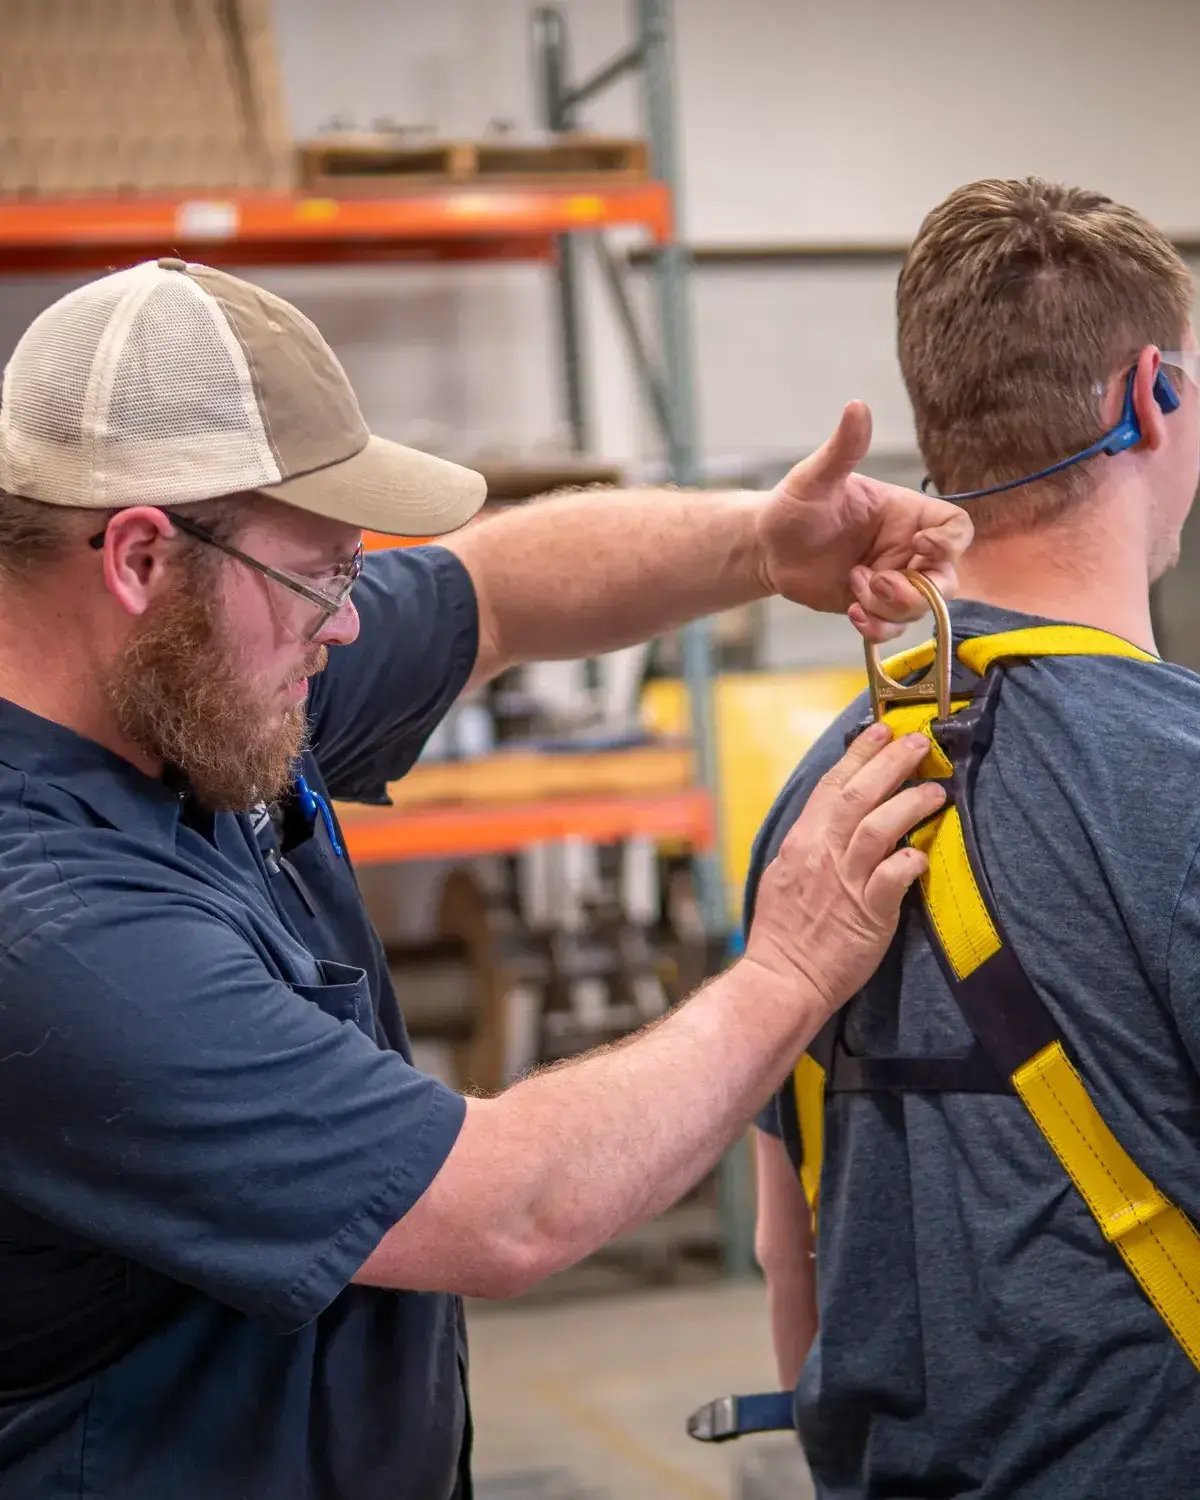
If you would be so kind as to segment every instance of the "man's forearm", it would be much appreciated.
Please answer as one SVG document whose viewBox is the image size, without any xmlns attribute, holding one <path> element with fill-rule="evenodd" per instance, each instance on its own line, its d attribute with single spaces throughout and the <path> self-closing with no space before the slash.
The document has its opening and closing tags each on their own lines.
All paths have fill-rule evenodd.
<svg viewBox="0 0 1200 1500">
<path fill-rule="evenodd" d="M 928 740 L 915 733 L 890 744 L 885 727 L 861 734 L 821 781 L 759 882 L 755 918 L 743 958 L 668 1017 L 629 1041 L 520 1082 L 496 1099 L 469 1099 L 457 1138 L 433 1179 L 383 1236 L 354 1278 L 370 1285 L 502 1295 L 517 1291 L 599 1247 L 610 1236 L 664 1209 L 712 1166 L 842 1001 L 869 978 L 895 928 L 905 893 L 928 866 L 924 855 L 896 843 L 945 799 L 942 788 L 929 784 L 898 790 L 927 752 Z"/>
<path fill-rule="evenodd" d="M 763 498 L 750 492 L 691 492 L 667 490 L 596 490 L 549 498 L 479 522 L 446 542 L 471 572 L 481 606 L 481 677 L 513 663 L 535 659 L 570 659 L 612 650 L 675 628 L 688 620 L 764 596 L 770 590 L 762 570 L 757 529 Z"/>
<path fill-rule="evenodd" d="M 824 1022 L 826 1010 L 815 993 L 809 1005 L 799 996 L 799 979 L 785 996 L 778 978 L 743 960 L 632 1045 L 619 1045 L 531 1078 L 488 1105 L 498 1151 L 526 1162 L 527 1195 L 516 1201 L 521 1234 L 532 1246 L 530 1277 L 536 1279 L 593 1251 L 615 1234 L 649 1220 L 674 1202 L 714 1165 Z"/>
</svg>

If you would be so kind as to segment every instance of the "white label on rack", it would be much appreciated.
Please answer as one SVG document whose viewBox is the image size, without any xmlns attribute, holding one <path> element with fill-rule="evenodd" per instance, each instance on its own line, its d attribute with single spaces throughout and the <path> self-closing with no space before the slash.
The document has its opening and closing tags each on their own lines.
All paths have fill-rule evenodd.
<svg viewBox="0 0 1200 1500">
<path fill-rule="evenodd" d="M 201 240 L 223 240 L 235 237 L 239 227 L 239 213 L 236 203 L 229 201 L 207 200 L 192 200 L 179 204 L 176 213 L 176 232 L 182 239 Z"/>
</svg>

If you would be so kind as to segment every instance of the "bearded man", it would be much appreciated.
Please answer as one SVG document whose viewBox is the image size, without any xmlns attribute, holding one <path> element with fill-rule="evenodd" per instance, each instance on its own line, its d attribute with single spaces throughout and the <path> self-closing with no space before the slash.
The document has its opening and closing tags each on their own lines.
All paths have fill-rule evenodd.
<svg viewBox="0 0 1200 1500">
<path fill-rule="evenodd" d="M 464 1098 L 415 1069 L 380 945 L 365 915 L 331 800 L 383 801 L 463 687 L 537 654 L 590 655 L 778 589 L 821 608 L 846 608 L 854 566 L 881 584 L 870 625 L 882 637 L 920 605 L 898 570 L 918 563 L 948 589 L 971 525 L 957 508 L 854 476 L 868 436 L 865 409 L 850 407 L 835 438 L 768 496 L 614 492 L 562 498 L 467 528 L 447 546 L 362 554 L 362 528 L 400 535 L 443 535 L 471 520 L 485 496 L 479 475 L 369 435 L 341 366 L 311 323 L 285 302 L 220 271 L 164 259 L 76 289 L 36 318 L 6 367 L 0 419 L 0 1488 L 7 1500 L 233 1500 L 440 1500 L 470 1494 L 462 1293 L 503 1295 L 528 1285 L 668 1205 L 714 1163 L 825 1020 L 875 967 L 924 856 L 895 844 L 942 796 L 929 786 L 893 794 L 917 764 L 924 744 L 864 736 L 831 775 L 763 883 L 745 958 L 643 1037 L 522 1082 L 495 1099 Z"/>
</svg>

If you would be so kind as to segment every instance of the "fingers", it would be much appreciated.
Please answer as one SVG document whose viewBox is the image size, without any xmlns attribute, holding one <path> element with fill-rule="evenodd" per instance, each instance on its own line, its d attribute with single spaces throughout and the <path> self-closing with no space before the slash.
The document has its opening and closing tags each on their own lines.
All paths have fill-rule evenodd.
<svg viewBox="0 0 1200 1500">
<path fill-rule="evenodd" d="M 828 789 L 839 789 L 847 783 L 891 742 L 893 738 L 891 730 L 886 724 L 876 723 L 871 725 L 853 740 L 839 761 L 822 778 L 820 785 Z"/>
<path fill-rule="evenodd" d="M 911 886 L 928 870 L 928 861 L 924 854 L 914 848 L 904 848 L 891 855 L 880 864 L 869 879 L 864 890 L 864 905 L 889 931 L 895 926 L 904 897 Z"/>
<path fill-rule="evenodd" d="M 888 634 L 878 628 L 882 625 L 902 625 L 929 612 L 929 604 L 903 574 L 892 568 L 877 574 L 869 567 L 850 568 L 850 593 L 858 607 L 853 624 L 861 630 L 869 631 L 868 640 L 888 640 Z M 891 635 L 898 634 L 898 630 L 892 630 Z"/>
<path fill-rule="evenodd" d="M 897 632 L 886 628 L 921 618 L 928 608 L 920 592 L 904 577 L 904 569 L 922 572 L 947 598 L 958 590 L 957 562 L 973 538 L 973 525 L 967 513 L 951 503 L 895 487 L 868 482 L 867 492 L 883 520 L 873 554 L 850 573 L 851 602 L 859 607 L 850 615 L 855 628 L 868 639 L 878 642 L 893 638 Z"/>
<path fill-rule="evenodd" d="M 904 623 L 919 619 L 929 612 L 929 604 L 912 582 L 901 571 L 889 570 L 873 574 L 869 583 L 870 597 L 873 601 L 873 613 L 884 620 L 896 623 Z M 956 582 L 953 571 L 942 568 L 940 576 L 944 582 L 947 575 Z M 938 577 L 931 580 L 940 586 Z"/>
<path fill-rule="evenodd" d="M 865 639 L 880 643 L 894 639 L 902 633 L 904 625 L 921 618 L 929 611 L 929 603 L 903 572 L 893 569 L 874 572 L 863 565 L 851 570 L 850 587 L 854 602 L 848 611 L 849 620 Z M 928 578 L 945 598 L 953 598 L 958 591 L 957 570 L 949 563 L 920 564 L 916 559 L 913 569 Z"/>
<path fill-rule="evenodd" d="M 846 405 L 834 433 L 802 464 L 807 482 L 830 483 L 845 480 L 867 453 L 870 442 L 872 426 L 870 411 L 864 403 L 855 400 Z"/>
<path fill-rule="evenodd" d="M 804 979 L 799 993 L 818 996 L 827 1014 L 856 992 L 876 968 L 894 931 L 903 894 L 926 867 L 924 856 L 910 849 L 895 850 L 897 841 L 943 803 L 943 788 L 926 782 L 899 790 L 929 748 L 925 735 L 910 735 L 892 742 L 885 725 L 865 730 L 819 784 L 763 876 L 746 950 L 747 958 L 777 973 Z"/>
<path fill-rule="evenodd" d="M 920 512 L 921 528 L 913 538 L 913 549 L 919 560 L 913 564 L 925 571 L 928 563 L 948 562 L 952 564 L 960 558 L 973 539 L 973 523 L 965 510 L 948 502 L 925 497 Z"/>
<path fill-rule="evenodd" d="M 854 603 L 847 612 L 850 622 L 863 638 L 876 644 L 884 644 L 897 638 L 903 633 L 904 625 L 888 623 L 869 613 L 860 605 Z"/>
<path fill-rule="evenodd" d="M 825 817 L 836 840 L 843 848 L 847 846 L 859 824 L 897 790 L 913 773 L 930 748 L 925 735 L 914 734 L 889 742 L 887 725 L 873 725 L 853 742 L 840 762 L 823 777 L 810 800 Z"/>
<path fill-rule="evenodd" d="M 946 798 L 945 788 L 939 782 L 927 781 L 900 791 L 862 819 L 850 839 L 844 867 L 847 876 L 854 884 L 866 887 L 874 871 L 888 857 L 905 834 L 944 805 Z"/>
</svg>

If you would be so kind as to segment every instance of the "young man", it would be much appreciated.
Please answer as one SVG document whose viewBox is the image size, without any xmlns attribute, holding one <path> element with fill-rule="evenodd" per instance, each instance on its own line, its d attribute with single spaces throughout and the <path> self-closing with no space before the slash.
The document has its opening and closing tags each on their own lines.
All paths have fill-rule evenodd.
<svg viewBox="0 0 1200 1500">
<path fill-rule="evenodd" d="M 853 475 L 869 434 L 865 408 L 850 408 L 835 438 L 769 496 L 616 492 L 555 500 L 466 529 L 447 546 L 361 556 L 361 528 L 418 536 L 453 531 L 483 500 L 479 476 L 369 435 L 340 365 L 311 323 L 279 298 L 213 269 L 165 259 L 89 283 L 44 311 L 22 338 L 5 373 L 0 428 L 0 1489 L 6 1500 L 233 1500 L 445 1500 L 470 1494 L 466 1356 L 459 1294 L 515 1292 L 666 1206 L 717 1160 L 827 1016 L 870 972 L 891 936 L 903 891 L 925 862 L 895 841 L 941 801 L 928 787 L 892 797 L 922 752 L 885 734 L 851 751 L 768 877 L 747 957 L 671 1017 L 629 1043 L 523 1082 L 496 1099 L 464 1098 L 415 1070 L 383 955 L 365 913 L 329 800 L 383 801 L 465 683 L 540 653 L 591 654 L 777 588 L 825 609 L 846 607 L 850 567 L 923 567 L 949 585 L 971 525 L 960 509 Z"/>
<path fill-rule="evenodd" d="M 827 1092 L 816 1235 L 795 1167 L 806 1146 L 793 1130 L 794 1085 L 760 1117 L 758 1253 L 766 1274 L 781 1379 L 796 1388 L 795 1418 L 822 1500 L 868 1496 L 1083 1497 L 1193 1494 L 1200 1455 L 1196 1369 L 1099 1228 L 1016 1093 L 913 1091 Z M 1055 619 L 1100 628 L 1154 653 L 1149 587 L 1174 561 L 1200 472 L 1200 436 L 1189 274 L 1170 244 L 1141 216 L 1098 195 L 1034 181 L 982 181 L 959 189 L 927 217 L 900 274 L 899 353 L 923 456 L 939 494 L 952 495 L 1033 475 L 1086 448 L 1118 422 L 1128 390 L 1142 435 L 1136 445 L 970 503 L 977 541 L 962 569 L 963 599 L 952 608 L 955 642 Z M 1063 1036 L 1105 1121 L 1147 1176 L 1194 1221 L 1200 1222 L 1200 819 L 1200 681 L 1164 662 L 1076 656 L 1031 660 L 1008 669 L 973 799 L 983 864 L 1010 943 Z M 866 1057 L 963 1055 L 973 1039 L 911 907 L 883 971 L 845 1010 L 845 1047 Z M 761 871 L 866 708 L 856 702 L 804 760 L 763 827 L 754 870 Z M 887 583 L 856 575 L 855 621 L 886 604 Z M 1167 411 L 1153 392 L 1164 361 L 1179 406 Z"/>
</svg>

